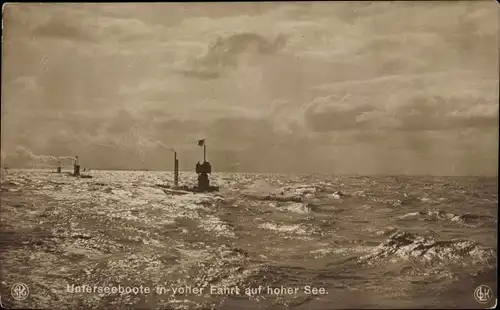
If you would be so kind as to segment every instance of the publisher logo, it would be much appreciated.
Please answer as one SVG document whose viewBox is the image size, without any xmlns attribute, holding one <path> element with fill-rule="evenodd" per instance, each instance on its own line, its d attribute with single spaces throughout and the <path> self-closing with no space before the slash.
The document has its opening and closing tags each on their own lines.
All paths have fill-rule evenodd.
<svg viewBox="0 0 500 310">
<path fill-rule="evenodd" d="M 474 296 L 477 302 L 480 303 L 484 304 L 489 302 L 492 298 L 492 289 L 489 287 L 485 285 L 481 285 L 477 287 L 474 292 Z"/>
<path fill-rule="evenodd" d="M 20 301 L 25 300 L 29 295 L 29 289 L 27 285 L 23 283 L 15 283 L 11 289 L 11 294 L 14 299 Z"/>
</svg>

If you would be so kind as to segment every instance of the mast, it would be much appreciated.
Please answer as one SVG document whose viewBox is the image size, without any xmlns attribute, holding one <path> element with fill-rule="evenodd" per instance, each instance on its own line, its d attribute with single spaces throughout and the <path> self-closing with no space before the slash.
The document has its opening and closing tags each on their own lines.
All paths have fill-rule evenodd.
<svg viewBox="0 0 500 310">
<path fill-rule="evenodd" d="M 179 163 L 177 157 L 177 153 L 178 152 L 174 151 L 174 186 L 176 187 L 178 186 L 179 170 Z"/>
</svg>

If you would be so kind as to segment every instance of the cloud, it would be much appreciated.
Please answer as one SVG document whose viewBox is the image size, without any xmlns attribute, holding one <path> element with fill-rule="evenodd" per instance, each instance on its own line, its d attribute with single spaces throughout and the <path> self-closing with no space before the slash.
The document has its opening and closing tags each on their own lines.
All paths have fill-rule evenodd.
<svg viewBox="0 0 500 310">
<path fill-rule="evenodd" d="M 219 37 L 215 43 L 210 48 L 207 54 L 204 58 L 204 62 L 210 65 L 221 66 L 236 66 L 237 64 L 234 58 L 239 55 L 245 53 L 249 53 L 261 55 L 274 54 L 283 48 L 286 43 L 286 38 L 283 36 L 279 36 L 272 41 L 269 41 L 257 34 L 253 33 L 240 33 L 224 38 Z"/>
<path fill-rule="evenodd" d="M 449 97 L 416 95 L 412 98 L 400 98 L 401 102 L 392 106 L 371 104 L 369 98 L 363 97 L 351 97 L 347 95 L 342 97 L 332 95 L 330 96 L 317 98 L 310 103 L 304 114 L 305 122 L 310 130 L 317 132 L 372 129 L 383 129 L 413 131 L 438 130 L 443 130 L 467 128 L 496 128 L 498 124 L 498 105 L 481 97 Z"/>
<path fill-rule="evenodd" d="M 92 41 L 96 39 L 92 32 L 81 27 L 77 24 L 73 24 L 70 20 L 64 17 L 56 15 L 51 17 L 46 23 L 40 25 L 34 29 L 34 34 L 40 36 L 51 37 L 60 39 L 71 40 L 80 40 L 85 42 Z"/>
<path fill-rule="evenodd" d="M 215 79 L 220 77 L 222 75 L 218 72 L 214 71 L 207 71 L 203 69 L 195 69 L 187 70 L 189 69 L 182 70 L 184 69 L 180 69 L 176 71 L 182 74 L 189 78 L 194 78 L 202 80 L 210 80 Z"/>
<path fill-rule="evenodd" d="M 191 69 L 178 70 L 188 77 L 198 78 L 206 80 L 218 78 L 228 70 L 237 68 L 246 63 L 260 63 L 265 55 L 273 55 L 279 52 L 286 45 L 286 36 L 280 35 L 273 39 L 268 39 L 255 33 L 239 33 L 225 37 L 218 37 L 214 43 L 212 43 L 205 55 L 192 61 Z"/>
<path fill-rule="evenodd" d="M 126 42 L 142 40 L 148 40 L 165 37 L 167 27 L 163 26 L 159 24 L 151 25 L 141 19 L 133 18 L 126 15 L 119 16 L 106 14 L 97 7 L 91 5 L 83 6 L 75 4 L 62 4 L 56 5 L 52 4 L 35 4 L 27 5 L 23 4 L 15 5 L 7 5 L 7 14 L 13 22 L 8 24 L 15 26 L 15 30 L 26 35 L 27 34 L 37 38 L 60 40 L 68 42 L 88 44 L 95 43 Z"/>
<path fill-rule="evenodd" d="M 480 98 L 473 98 L 453 97 L 445 98 L 437 96 L 435 97 L 415 97 L 411 103 L 397 108 L 397 112 L 401 125 L 398 129 L 415 131 L 424 130 L 439 130 L 469 128 L 493 128 L 498 127 L 498 105 L 495 105 L 490 102 L 486 102 Z"/>
<path fill-rule="evenodd" d="M 315 132 L 340 131 L 358 129 L 366 125 L 368 120 L 358 120 L 358 117 L 367 112 L 375 110 L 375 108 L 368 103 L 369 98 L 355 97 L 348 93 L 343 96 L 337 95 L 333 95 L 315 98 L 312 102 L 309 103 L 307 108 L 304 112 L 305 123 L 309 129 Z"/>
</svg>

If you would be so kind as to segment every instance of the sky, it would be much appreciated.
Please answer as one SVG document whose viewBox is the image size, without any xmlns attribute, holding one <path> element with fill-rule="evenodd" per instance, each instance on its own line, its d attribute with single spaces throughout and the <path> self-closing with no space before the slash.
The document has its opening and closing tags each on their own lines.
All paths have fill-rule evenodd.
<svg viewBox="0 0 500 310">
<path fill-rule="evenodd" d="M 133 169 L 172 170 L 172 149 L 177 150 L 181 169 L 192 170 L 203 153 L 196 140 L 206 138 L 208 160 L 216 171 L 362 174 L 498 175 L 499 47 L 499 7 L 496 1 L 390 2 L 332 2 L 219 3 L 7 4 L 3 7 L 3 40 L 1 134 L 2 163 L 14 166 L 31 165 L 42 157 L 79 155 L 82 167 L 109 169 Z"/>
</svg>

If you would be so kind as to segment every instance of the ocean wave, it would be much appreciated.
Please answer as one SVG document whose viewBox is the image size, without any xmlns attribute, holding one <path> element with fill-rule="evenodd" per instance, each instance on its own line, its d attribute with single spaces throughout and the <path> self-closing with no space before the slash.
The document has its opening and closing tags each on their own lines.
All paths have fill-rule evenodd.
<svg viewBox="0 0 500 310">
<path fill-rule="evenodd" d="M 359 245 L 360 246 L 352 246 L 348 247 L 344 246 L 337 246 L 333 248 L 323 248 L 310 251 L 309 254 L 313 255 L 316 258 L 321 258 L 332 254 L 337 255 L 341 255 L 345 256 L 348 255 L 352 255 L 353 253 L 358 254 L 365 253 L 370 251 L 371 247 Z"/>
<path fill-rule="evenodd" d="M 235 235 L 230 225 L 217 217 L 212 215 L 208 215 L 200 219 L 199 227 L 205 230 L 205 231 L 213 233 L 216 237 L 222 236 L 224 237 L 235 238 Z"/>
<path fill-rule="evenodd" d="M 304 236 L 313 234 L 315 230 L 307 227 L 301 224 L 280 225 L 280 224 L 268 222 L 266 223 L 260 224 L 258 227 L 262 229 L 274 231 L 282 233 L 286 233 Z"/>
<path fill-rule="evenodd" d="M 433 237 L 423 236 L 403 231 L 397 231 L 373 250 L 370 254 L 360 257 L 358 262 L 370 264 L 382 261 L 394 262 L 400 260 L 410 260 L 414 259 L 426 262 L 460 261 L 465 259 L 469 259 L 474 263 L 484 263 L 490 261 L 496 257 L 496 251 L 491 248 L 484 247 L 478 243 L 472 241 L 460 239 L 444 240 L 437 240 Z"/>
<path fill-rule="evenodd" d="M 496 224 L 497 221 L 493 217 L 484 215 L 467 214 L 461 215 L 455 214 L 450 212 L 446 212 L 438 210 L 428 210 L 426 211 L 414 212 L 408 213 L 404 215 L 399 217 L 400 219 L 417 218 L 420 220 L 429 221 L 446 221 L 458 223 L 470 227 L 478 227 L 486 225 L 491 225 Z"/>
<path fill-rule="evenodd" d="M 314 211 L 315 210 L 315 206 L 311 204 L 299 203 L 292 203 L 281 207 L 280 206 L 280 210 L 284 210 L 295 213 L 302 214 L 306 214 Z"/>
<path fill-rule="evenodd" d="M 302 202 L 304 197 L 298 196 L 276 195 L 274 194 L 267 195 L 249 194 L 243 194 L 245 195 L 241 195 L 245 198 L 250 199 L 258 201 L 267 201 L 288 202 Z"/>
</svg>

